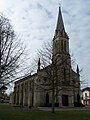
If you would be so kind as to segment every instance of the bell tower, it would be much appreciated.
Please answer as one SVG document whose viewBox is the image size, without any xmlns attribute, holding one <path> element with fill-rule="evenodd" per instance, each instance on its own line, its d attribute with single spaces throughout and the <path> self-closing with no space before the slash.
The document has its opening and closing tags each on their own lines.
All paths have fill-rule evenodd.
<svg viewBox="0 0 90 120">
<path fill-rule="evenodd" d="M 59 65 L 62 61 L 65 63 L 69 66 L 71 67 L 71 60 L 69 52 L 69 39 L 68 35 L 65 30 L 63 19 L 61 11 L 61 7 L 59 5 L 59 10 L 57 22 L 55 33 L 53 40 L 53 60 L 57 60 Z"/>
</svg>

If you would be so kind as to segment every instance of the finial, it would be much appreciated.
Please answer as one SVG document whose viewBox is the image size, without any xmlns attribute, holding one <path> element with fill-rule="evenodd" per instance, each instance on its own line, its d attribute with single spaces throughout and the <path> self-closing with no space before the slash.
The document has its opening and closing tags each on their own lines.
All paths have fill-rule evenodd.
<svg viewBox="0 0 90 120">
<path fill-rule="evenodd" d="M 61 3 L 59 3 L 59 9 L 61 7 Z"/>
</svg>

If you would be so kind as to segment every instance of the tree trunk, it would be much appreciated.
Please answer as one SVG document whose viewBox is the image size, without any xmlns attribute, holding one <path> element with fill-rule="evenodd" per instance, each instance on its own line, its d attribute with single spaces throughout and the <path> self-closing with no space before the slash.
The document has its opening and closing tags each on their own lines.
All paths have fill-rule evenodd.
<svg viewBox="0 0 90 120">
<path fill-rule="evenodd" d="M 54 104 L 55 106 L 54 101 L 55 103 L 54 94 L 54 78 L 52 81 L 52 113 L 55 113 L 55 107 Z"/>
<path fill-rule="evenodd" d="M 52 113 L 55 113 L 55 109 L 54 102 L 54 95 L 52 91 Z"/>
</svg>

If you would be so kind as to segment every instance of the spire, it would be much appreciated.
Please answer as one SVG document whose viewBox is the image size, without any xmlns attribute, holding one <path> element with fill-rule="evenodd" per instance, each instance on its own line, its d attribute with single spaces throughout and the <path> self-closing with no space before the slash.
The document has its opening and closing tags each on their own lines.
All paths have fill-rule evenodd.
<svg viewBox="0 0 90 120">
<path fill-rule="evenodd" d="M 38 70 L 40 70 L 40 68 L 41 62 L 40 64 L 40 59 L 39 57 L 38 64 Z"/>
<path fill-rule="evenodd" d="M 79 74 L 79 68 L 77 64 L 77 74 Z"/>
<path fill-rule="evenodd" d="M 66 32 L 65 31 L 63 20 L 62 14 L 61 11 L 61 7 L 59 5 L 59 10 L 57 22 L 56 31 L 55 36 L 57 36 L 58 35 L 63 37 L 63 36 L 67 38 L 69 38 Z"/>
<path fill-rule="evenodd" d="M 57 22 L 56 31 L 58 31 L 62 32 L 64 30 L 65 32 L 63 21 L 61 10 L 61 9 L 60 5 L 59 8 L 58 18 Z"/>
</svg>

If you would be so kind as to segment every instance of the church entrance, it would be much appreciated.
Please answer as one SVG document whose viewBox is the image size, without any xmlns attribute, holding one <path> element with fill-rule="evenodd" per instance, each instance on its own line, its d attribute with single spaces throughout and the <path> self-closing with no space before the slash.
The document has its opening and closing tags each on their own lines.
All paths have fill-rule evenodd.
<svg viewBox="0 0 90 120">
<path fill-rule="evenodd" d="M 62 106 L 68 106 L 68 95 L 62 95 Z"/>
<path fill-rule="evenodd" d="M 78 92 L 77 97 L 77 102 L 80 102 L 80 96 Z"/>
<path fill-rule="evenodd" d="M 46 93 L 46 105 L 49 104 L 49 95 L 50 94 Z"/>
<path fill-rule="evenodd" d="M 23 91 L 21 94 L 21 98 L 20 105 L 23 105 Z"/>
</svg>

